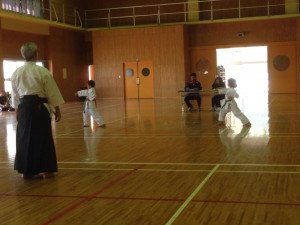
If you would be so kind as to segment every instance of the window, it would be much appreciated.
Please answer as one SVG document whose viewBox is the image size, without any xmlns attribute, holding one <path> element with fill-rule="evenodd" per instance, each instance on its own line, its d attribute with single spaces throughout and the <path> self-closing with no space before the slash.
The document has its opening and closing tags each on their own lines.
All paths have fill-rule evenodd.
<svg viewBox="0 0 300 225">
<path fill-rule="evenodd" d="M 42 1 L 38 0 L 2 0 L 1 7 L 2 10 L 7 10 L 17 12 L 24 14 L 40 17 L 42 16 Z"/>
<path fill-rule="evenodd" d="M 4 60 L 3 62 L 4 80 L 4 87 L 5 91 L 11 93 L 12 90 L 11 85 L 11 77 L 14 71 L 19 67 L 23 65 L 24 65 L 25 61 L 18 61 L 8 60 Z M 35 64 L 42 66 L 43 66 L 43 63 L 40 61 L 39 61 Z"/>
</svg>

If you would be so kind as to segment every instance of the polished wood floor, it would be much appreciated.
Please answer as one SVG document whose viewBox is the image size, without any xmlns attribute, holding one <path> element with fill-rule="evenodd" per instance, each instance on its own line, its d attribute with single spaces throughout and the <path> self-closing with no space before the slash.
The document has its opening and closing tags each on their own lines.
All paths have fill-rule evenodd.
<svg viewBox="0 0 300 225">
<path fill-rule="evenodd" d="M 243 128 L 240 122 L 231 113 L 227 117 L 227 127 L 216 126 L 218 114 L 209 111 L 210 96 L 203 96 L 203 110 L 199 112 L 181 112 L 181 99 L 135 100 L 98 100 L 98 110 L 107 122 L 107 128 L 90 127 L 83 128 L 81 111 L 82 102 L 71 102 L 62 106 L 62 121 L 53 125 L 59 168 L 59 172 L 54 178 L 42 180 L 23 180 L 13 169 L 16 122 L 14 112 L 0 112 L 0 138 L 1 142 L 0 159 L 0 225 L 44 225 L 48 224 L 65 225 L 172 225 L 291 225 L 300 224 L 300 105 L 299 96 L 290 94 L 271 95 L 264 99 L 259 97 L 241 101 L 239 104 L 252 123 L 252 128 Z"/>
</svg>

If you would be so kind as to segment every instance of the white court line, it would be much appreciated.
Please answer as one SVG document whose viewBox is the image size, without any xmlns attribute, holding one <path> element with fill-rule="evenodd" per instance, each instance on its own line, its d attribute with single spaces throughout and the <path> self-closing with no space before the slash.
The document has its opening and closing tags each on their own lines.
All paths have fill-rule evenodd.
<svg viewBox="0 0 300 225">
<path fill-rule="evenodd" d="M 219 163 L 215 164 L 209 163 L 158 163 L 152 162 L 154 163 L 143 162 L 145 163 L 137 162 L 63 162 L 61 161 L 56 163 L 61 164 L 101 164 L 120 165 L 138 165 L 142 164 L 147 165 L 164 165 L 183 166 L 217 166 L 215 165 L 224 166 L 251 166 L 256 167 L 254 166 L 269 167 L 300 167 L 300 165 L 296 165 L 274 164 L 233 164 Z M 10 164 L 12 162 L 10 161 L 0 161 L 0 164 L 4 164 L 6 163 Z M 225 171 L 227 170 L 223 170 L 221 171 Z M 227 171 L 230 172 L 232 171 Z"/>
<path fill-rule="evenodd" d="M 128 138 L 141 137 L 150 139 L 153 138 L 182 138 L 184 139 L 188 137 L 210 138 L 216 138 L 220 136 L 215 134 L 207 135 L 202 135 L 192 134 L 184 136 L 176 134 L 174 135 L 169 135 L 171 134 L 165 135 L 161 134 L 151 135 L 143 133 L 139 134 L 132 134 L 118 133 L 120 134 L 112 133 L 114 134 L 109 134 L 105 136 L 102 137 L 105 138 L 117 138 L 115 137 L 122 138 Z M 269 135 L 257 137 L 258 136 L 249 136 L 249 133 L 247 137 L 244 138 L 250 139 L 254 139 L 271 138 L 298 138 L 300 137 L 300 133 L 299 135 L 288 135 L 290 136 L 284 135 Z M 110 124 L 115 122 L 119 120 L 116 120 L 105 124 Z M 235 137 L 245 137 L 242 135 L 235 135 Z M 62 134 L 61 136 L 67 135 L 72 133 L 65 133 L 67 134 Z M 63 137 L 66 138 L 71 139 L 75 137 Z M 115 128 L 113 129 L 117 129 L 119 128 Z M 107 129 L 109 128 L 104 128 Z"/>
<path fill-rule="evenodd" d="M 194 191 L 186 200 L 181 206 L 170 219 L 166 224 L 167 225 L 171 225 L 178 217 L 181 213 L 187 206 L 198 193 L 202 188 L 205 184 L 216 171 L 219 167 L 219 165 L 216 165 L 211 171 L 205 178 L 198 186 Z"/>
<path fill-rule="evenodd" d="M 277 171 L 232 171 L 219 170 L 214 173 L 243 173 L 270 174 L 300 174 L 300 170 L 299 172 Z M 69 168 L 59 168 L 59 170 L 80 170 L 85 171 L 83 170 L 96 171 L 129 171 L 133 169 L 131 168 L 122 168 L 118 169 L 112 168 L 83 168 L 71 167 Z M 202 172 L 208 172 L 212 170 L 193 170 L 169 169 L 141 169 L 138 171 L 151 172 L 193 172 L 197 173 Z M 0 168 L 1 170 L 1 166 Z"/>
<path fill-rule="evenodd" d="M 71 134 L 79 132 L 85 129 L 83 128 L 81 129 L 67 133 L 57 135 L 56 134 L 54 138 L 62 137 L 62 136 Z M 78 138 L 78 137 L 77 136 L 77 138 Z"/>
<path fill-rule="evenodd" d="M 131 168 L 97 168 L 89 167 L 91 168 L 73 167 L 67 167 L 69 168 L 62 167 L 57 168 L 60 170 L 68 170 L 87 171 L 129 171 L 133 169 Z M 233 171 L 219 170 L 214 173 L 243 173 L 262 174 L 300 174 L 300 170 L 299 172 L 279 171 L 243 171 L 239 170 Z M 212 170 L 203 170 L 181 169 L 141 169 L 138 171 L 147 172 L 192 172 L 196 173 L 203 172 L 208 172 Z M 12 165 L 9 165 L 5 167 L 0 167 L 0 170 L 11 170 Z"/>
<path fill-rule="evenodd" d="M 300 167 L 300 165 L 296 165 L 274 164 L 233 164 L 219 163 L 215 164 L 211 163 L 159 163 L 151 162 L 153 163 L 146 162 L 140 163 L 142 162 L 58 162 L 58 163 L 62 164 L 66 163 L 64 164 L 108 164 L 123 165 L 121 164 L 130 165 L 144 164 L 147 165 L 180 165 L 199 166 L 213 166 L 217 165 L 224 166 L 258 166 L 273 167 L 271 166 L 278 167 Z"/>
</svg>

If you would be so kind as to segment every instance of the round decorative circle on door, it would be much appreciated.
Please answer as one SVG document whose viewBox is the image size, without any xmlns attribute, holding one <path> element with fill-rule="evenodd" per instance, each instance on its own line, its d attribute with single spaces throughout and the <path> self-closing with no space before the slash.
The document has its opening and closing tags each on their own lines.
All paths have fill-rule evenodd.
<svg viewBox="0 0 300 225">
<path fill-rule="evenodd" d="M 127 68 L 125 72 L 126 76 L 130 77 L 134 75 L 134 70 L 132 68 L 128 68 L 128 70 Z"/>
<path fill-rule="evenodd" d="M 145 76 L 149 76 L 150 74 L 150 70 L 147 68 L 143 68 L 142 71 L 142 75 Z"/>
<path fill-rule="evenodd" d="M 290 64 L 290 60 L 288 56 L 284 55 L 277 55 L 273 60 L 273 65 L 276 70 L 282 71 L 286 70 L 289 66 Z"/>
<path fill-rule="evenodd" d="M 210 63 L 208 59 L 202 58 L 198 60 L 196 64 L 196 71 L 201 74 L 207 75 L 209 73 L 210 69 Z"/>
</svg>

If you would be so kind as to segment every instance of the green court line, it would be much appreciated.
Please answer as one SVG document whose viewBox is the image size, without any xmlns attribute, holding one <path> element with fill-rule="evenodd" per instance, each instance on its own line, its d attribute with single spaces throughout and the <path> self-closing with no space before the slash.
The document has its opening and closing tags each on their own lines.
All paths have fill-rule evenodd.
<svg viewBox="0 0 300 225">
<path fill-rule="evenodd" d="M 216 165 L 211 171 L 205 178 L 198 186 L 194 191 L 186 200 L 181 206 L 170 219 L 166 224 L 167 225 L 171 225 L 178 217 L 181 213 L 187 206 L 192 200 L 199 192 L 205 184 L 215 172 L 216 172 L 220 165 Z"/>
</svg>

